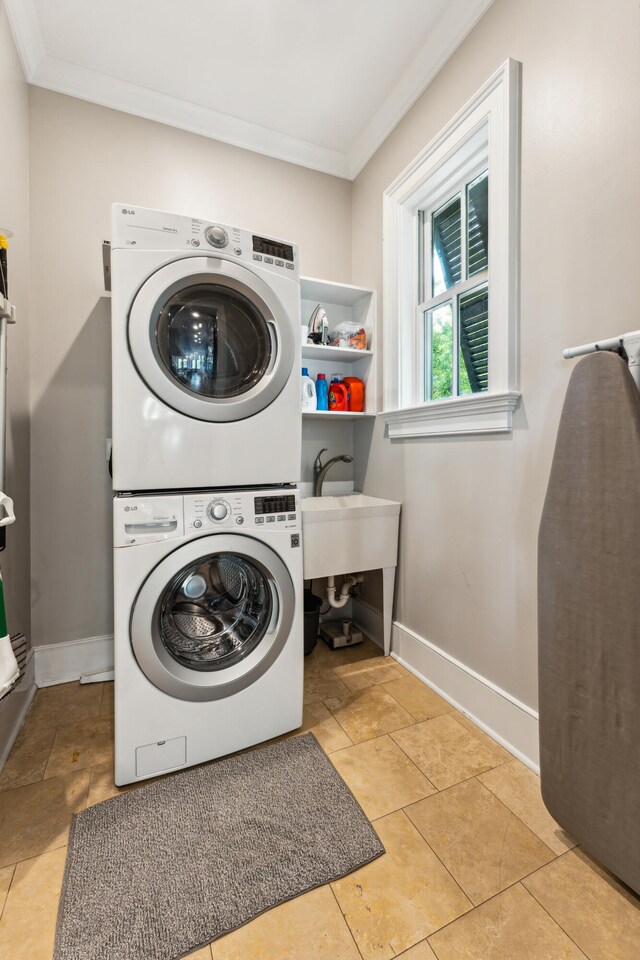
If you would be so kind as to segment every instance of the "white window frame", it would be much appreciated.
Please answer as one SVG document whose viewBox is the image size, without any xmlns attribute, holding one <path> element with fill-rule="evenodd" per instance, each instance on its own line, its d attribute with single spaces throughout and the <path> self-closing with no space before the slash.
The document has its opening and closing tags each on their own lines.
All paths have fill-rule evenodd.
<svg viewBox="0 0 640 960">
<path fill-rule="evenodd" d="M 383 199 L 383 246 L 384 268 L 383 325 L 383 409 L 390 439 L 437 435 L 510 432 L 513 412 L 518 403 L 518 352 L 519 142 L 520 64 L 509 59 L 385 191 Z M 419 301 L 420 262 L 418 212 L 445 200 L 468 174 L 483 164 L 489 170 L 489 390 L 485 392 L 431 401 L 421 400 L 423 341 L 416 311 Z"/>
</svg>

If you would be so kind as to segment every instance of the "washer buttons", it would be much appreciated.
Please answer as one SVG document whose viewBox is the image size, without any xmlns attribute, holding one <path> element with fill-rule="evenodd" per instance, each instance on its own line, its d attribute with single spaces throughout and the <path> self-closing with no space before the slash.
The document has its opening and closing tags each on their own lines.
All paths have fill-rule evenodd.
<svg viewBox="0 0 640 960">
<path fill-rule="evenodd" d="M 238 256 L 239 256 L 242 254 L 242 250 L 240 247 L 236 246 L 234 249 L 234 254 Z"/>
<path fill-rule="evenodd" d="M 202 526 L 202 520 L 198 519 L 197 519 L 193 521 L 193 527 L 197 529 L 201 528 Z"/>
<path fill-rule="evenodd" d="M 191 245 L 195 247 L 197 247 L 200 245 L 200 241 L 196 238 L 195 238 L 191 240 Z"/>
<path fill-rule="evenodd" d="M 237 516 L 235 521 L 237 525 L 241 525 L 244 524 L 244 517 L 240 516 Z"/>
<path fill-rule="evenodd" d="M 264 258 L 264 262 L 266 263 L 273 264 L 274 261 L 272 257 L 269 257 L 265 256 Z"/>
</svg>

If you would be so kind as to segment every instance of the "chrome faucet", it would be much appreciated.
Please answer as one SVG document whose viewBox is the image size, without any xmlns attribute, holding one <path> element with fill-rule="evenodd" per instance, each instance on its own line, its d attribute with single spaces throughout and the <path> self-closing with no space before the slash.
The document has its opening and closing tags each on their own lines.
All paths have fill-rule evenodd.
<svg viewBox="0 0 640 960">
<path fill-rule="evenodd" d="M 339 455 L 332 458 L 323 465 L 321 459 L 322 454 L 329 448 L 322 448 L 315 459 L 313 471 L 314 479 L 314 494 L 317 498 L 322 496 L 322 489 L 325 477 L 328 471 L 335 463 L 340 462 L 350 463 L 354 458 L 350 455 Z"/>
</svg>

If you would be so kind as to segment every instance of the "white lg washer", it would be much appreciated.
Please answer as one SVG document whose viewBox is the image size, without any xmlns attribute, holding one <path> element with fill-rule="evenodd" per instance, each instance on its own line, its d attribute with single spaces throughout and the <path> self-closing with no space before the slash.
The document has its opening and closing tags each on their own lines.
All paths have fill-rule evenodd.
<svg viewBox="0 0 640 960">
<path fill-rule="evenodd" d="M 224 487 L 298 482 L 301 468 L 301 414 L 299 392 L 300 294 L 297 246 L 234 227 L 122 204 L 112 205 L 111 275 L 112 279 L 113 488 L 118 491 Z"/>
<path fill-rule="evenodd" d="M 216 758 L 295 729 L 302 724 L 303 684 L 303 631 L 301 521 L 298 492 L 292 487 L 248 490 L 187 492 L 114 497 L 115 661 L 115 781 L 120 785 Z"/>
</svg>

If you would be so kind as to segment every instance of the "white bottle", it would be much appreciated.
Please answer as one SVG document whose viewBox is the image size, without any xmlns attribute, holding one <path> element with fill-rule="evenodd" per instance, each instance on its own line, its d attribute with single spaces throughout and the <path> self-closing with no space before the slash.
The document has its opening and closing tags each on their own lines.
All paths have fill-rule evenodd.
<svg viewBox="0 0 640 960">
<path fill-rule="evenodd" d="M 301 407 L 303 412 L 308 412 L 317 410 L 317 401 L 315 383 L 313 379 L 309 376 L 308 368 L 302 367 L 301 390 Z"/>
</svg>

